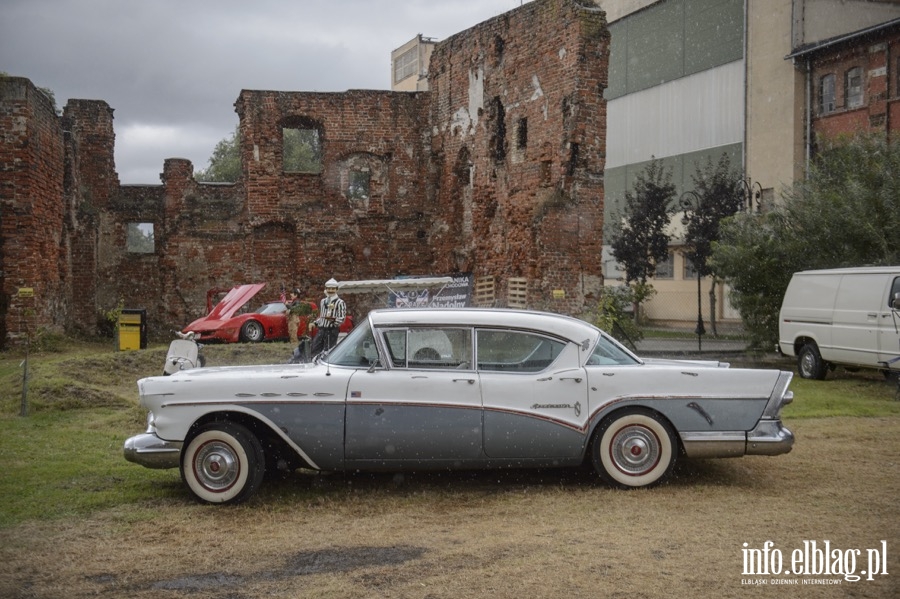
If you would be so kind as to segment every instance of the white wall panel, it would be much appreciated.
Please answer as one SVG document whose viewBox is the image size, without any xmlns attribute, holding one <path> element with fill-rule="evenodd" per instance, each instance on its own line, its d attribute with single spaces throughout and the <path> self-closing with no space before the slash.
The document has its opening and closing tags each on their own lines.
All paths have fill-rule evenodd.
<svg viewBox="0 0 900 599">
<path fill-rule="evenodd" d="M 653 157 L 663 158 L 743 141 L 744 87 L 744 61 L 737 61 L 609 101 L 607 109 L 607 169 L 649 160 Z"/>
</svg>

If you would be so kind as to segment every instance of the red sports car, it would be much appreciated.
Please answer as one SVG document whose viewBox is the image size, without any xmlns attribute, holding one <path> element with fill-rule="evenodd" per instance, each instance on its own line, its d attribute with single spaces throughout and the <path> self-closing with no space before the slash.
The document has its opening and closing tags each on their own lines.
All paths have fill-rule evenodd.
<svg viewBox="0 0 900 599">
<path fill-rule="evenodd" d="M 222 290 L 212 289 L 208 294 L 208 315 L 192 322 L 182 332 L 199 332 L 199 342 L 259 342 L 265 340 L 289 340 L 287 324 L 287 305 L 282 301 L 278 300 L 265 303 L 255 310 L 237 313 L 265 286 L 265 282 L 236 286 L 230 290 L 214 308 L 211 307 L 212 297 Z M 347 333 L 353 326 L 352 318 L 348 315 L 341 328 L 341 333 Z M 299 330 L 302 334 L 307 328 L 305 317 L 301 317 Z M 316 308 L 315 302 L 310 302 L 312 308 Z"/>
</svg>

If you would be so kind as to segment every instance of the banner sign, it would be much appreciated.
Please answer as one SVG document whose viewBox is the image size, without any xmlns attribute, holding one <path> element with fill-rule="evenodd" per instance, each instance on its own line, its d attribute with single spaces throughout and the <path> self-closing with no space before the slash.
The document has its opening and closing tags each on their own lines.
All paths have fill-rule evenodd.
<svg viewBox="0 0 900 599">
<path fill-rule="evenodd" d="M 452 275 L 452 282 L 440 287 L 426 287 L 415 289 L 399 291 L 389 294 L 388 307 L 393 308 L 414 308 L 427 307 L 442 308 L 467 307 L 472 305 L 472 274 L 457 275 Z"/>
</svg>

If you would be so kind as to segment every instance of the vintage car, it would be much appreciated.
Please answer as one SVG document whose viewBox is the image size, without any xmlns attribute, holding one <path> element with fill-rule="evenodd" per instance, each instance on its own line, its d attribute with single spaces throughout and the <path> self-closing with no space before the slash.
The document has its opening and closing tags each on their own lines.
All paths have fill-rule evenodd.
<svg viewBox="0 0 900 599">
<path fill-rule="evenodd" d="M 212 297 L 208 296 L 208 315 L 192 322 L 183 329 L 183 333 L 193 332 L 199 335 L 198 340 L 203 343 L 216 342 L 256 342 L 289 339 L 286 303 L 278 300 L 265 302 L 253 311 L 242 311 L 266 284 L 262 283 L 234 286 L 214 307 L 210 306 Z M 348 332 L 352 327 L 352 317 L 348 316 L 341 328 L 342 333 Z M 316 309 L 316 302 L 310 302 L 311 308 Z M 212 289 L 210 294 L 220 290 Z"/>
<path fill-rule="evenodd" d="M 496 309 L 461 308 L 373 310 L 338 346 L 312 364 L 206 368 L 138 380 L 141 406 L 149 410 L 147 431 L 125 441 L 124 458 L 150 468 L 180 468 L 183 480 L 198 499 L 214 503 L 236 503 L 253 495 L 269 469 L 363 470 L 374 471 L 576 466 L 587 462 L 607 484 L 624 488 L 646 487 L 665 481 L 679 456 L 704 458 L 789 453 L 794 435 L 782 425 L 780 410 L 793 399 L 788 387 L 793 373 L 774 370 L 738 369 L 716 361 L 641 360 L 609 336 L 583 320 L 547 313 Z"/>
</svg>

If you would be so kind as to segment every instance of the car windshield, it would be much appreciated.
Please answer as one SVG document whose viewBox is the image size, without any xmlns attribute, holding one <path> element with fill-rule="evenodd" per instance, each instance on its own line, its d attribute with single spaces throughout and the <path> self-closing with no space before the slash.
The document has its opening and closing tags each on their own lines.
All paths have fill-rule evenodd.
<svg viewBox="0 0 900 599">
<path fill-rule="evenodd" d="M 265 304 L 256 310 L 255 309 L 255 313 L 262 314 L 279 314 L 284 313 L 287 309 L 286 305 L 281 302 L 273 302 Z"/>
<path fill-rule="evenodd" d="M 604 335 L 601 335 L 591 355 L 586 364 L 587 366 L 608 365 L 627 365 L 637 364 L 641 363 L 623 348 L 614 340 Z"/>
<path fill-rule="evenodd" d="M 356 327 L 326 355 L 321 359 L 326 363 L 339 366 L 360 367 L 368 368 L 376 362 L 378 355 L 373 334 L 368 322 Z"/>
</svg>

